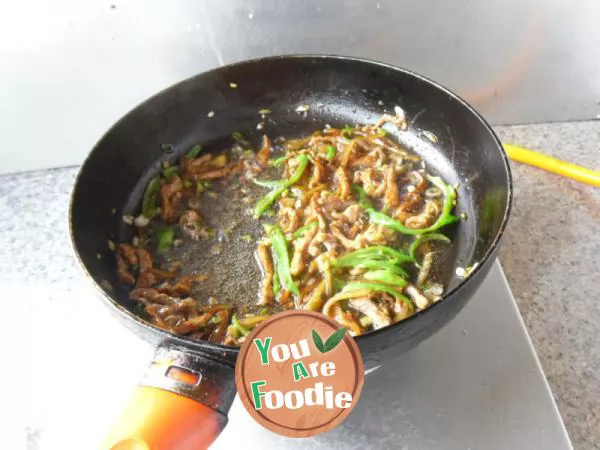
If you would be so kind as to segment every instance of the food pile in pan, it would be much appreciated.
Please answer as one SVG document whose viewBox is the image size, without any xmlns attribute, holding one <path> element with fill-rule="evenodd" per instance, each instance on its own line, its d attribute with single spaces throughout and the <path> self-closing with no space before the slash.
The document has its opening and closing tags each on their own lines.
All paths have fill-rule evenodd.
<svg viewBox="0 0 600 450">
<path fill-rule="evenodd" d="M 196 145 L 175 164 L 164 164 L 161 172 L 147 183 L 138 217 L 123 217 L 136 231 L 133 239 L 116 247 L 119 280 L 131 287 L 130 298 L 139 304 L 138 311 L 141 316 L 157 326 L 181 335 L 228 345 L 239 345 L 252 328 L 277 311 L 296 308 L 322 312 L 348 329 L 352 335 L 359 335 L 401 321 L 439 300 L 445 287 L 432 277 L 438 249 L 450 245 L 450 239 L 440 231 L 458 220 L 452 213 L 456 202 L 455 190 L 439 177 L 429 174 L 420 158 L 395 142 L 382 127 L 386 121 L 404 127 L 403 117 L 384 116 L 374 125 L 339 128 L 326 127 L 300 139 L 271 139 L 264 135 L 261 148 L 254 151 L 241 133 L 234 133 L 235 146 L 219 154 L 204 152 L 202 146 Z M 203 213 L 202 205 L 215 197 L 215 188 L 224 196 L 230 186 L 231 195 L 241 196 L 250 211 L 239 210 L 261 227 L 256 236 L 238 234 L 237 239 L 255 246 L 255 258 L 261 273 L 258 289 L 247 293 L 254 308 L 238 308 L 231 299 L 215 299 L 202 291 L 206 275 L 192 271 L 176 255 L 183 249 L 217 240 L 220 234 L 217 213 Z M 220 206 L 228 208 L 228 198 L 220 198 Z M 250 265 L 250 261 L 239 260 L 235 264 Z"/>
</svg>

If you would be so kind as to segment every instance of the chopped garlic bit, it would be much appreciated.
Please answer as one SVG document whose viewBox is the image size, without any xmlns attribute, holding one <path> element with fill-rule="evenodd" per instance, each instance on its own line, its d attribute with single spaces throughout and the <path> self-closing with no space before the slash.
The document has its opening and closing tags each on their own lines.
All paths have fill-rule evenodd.
<svg viewBox="0 0 600 450">
<path fill-rule="evenodd" d="M 214 117 L 215 114 L 214 111 L 211 111 L 207 113 L 207 117 L 211 118 Z"/>
<path fill-rule="evenodd" d="M 134 222 L 135 226 L 139 228 L 143 228 L 147 226 L 149 222 L 149 219 L 147 218 L 142 214 L 139 215 L 139 216 L 135 218 Z"/>
<path fill-rule="evenodd" d="M 123 222 L 128 225 L 133 225 L 134 221 L 134 217 L 131 215 L 123 215 L 122 218 Z"/>
<path fill-rule="evenodd" d="M 311 107 L 307 104 L 305 104 L 298 106 L 295 110 L 295 111 L 300 113 L 304 112 L 308 112 L 310 108 Z"/>
<path fill-rule="evenodd" d="M 108 247 L 111 251 L 115 251 L 116 247 L 114 242 L 111 240 L 109 240 L 107 241 Z"/>
<path fill-rule="evenodd" d="M 265 124 L 263 123 L 265 122 L 259 122 L 256 127 L 257 130 L 261 130 L 263 129 Z"/>
<path fill-rule="evenodd" d="M 474 264 L 465 268 L 459 267 L 456 268 L 455 273 L 457 277 L 462 278 L 466 278 L 470 276 L 473 271 L 477 268 L 479 263 L 475 262 Z"/>
<path fill-rule="evenodd" d="M 465 278 L 471 275 L 472 272 L 477 268 L 478 264 L 478 262 L 476 262 L 471 266 L 467 267 L 465 270 Z"/>
<path fill-rule="evenodd" d="M 380 100 L 376 103 L 380 106 L 383 106 L 384 104 L 385 103 L 381 100 Z"/>
<path fill-rule="evenodd" d="M 230 88 L 235 89 L 238 87 L 237 83 L 233 82 L 230 82 L 229 84 Z"/>
<path fill-rule="evenodd" d="M 403 109 L 398 106 L 395 106 L 394 109 L 395 114 L 398 118 L 405 119 L 405 113 Z"/>
<path fill-rule="evenodd" d="M 422 129 L 421 134 L 434 144 L 438 142 L 439 140 L 437 136 L 431 132 Z"/>
<path fill-rule="evenodd" d="M 131 242 L 134 247 L 138 247 L 140 244 L 140 238 L 138 236 L 134 236 Z"/>
</svg>

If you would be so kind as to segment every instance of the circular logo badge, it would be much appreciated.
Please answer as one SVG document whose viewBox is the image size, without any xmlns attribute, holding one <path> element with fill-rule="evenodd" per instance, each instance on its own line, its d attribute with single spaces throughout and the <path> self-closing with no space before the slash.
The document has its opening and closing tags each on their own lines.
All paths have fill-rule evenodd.
<svg viewBox="0 0 600 450">
<path fill-rule="evenodd" d="M 242 403 L 256 421 L 273 432 L 290 437 L 305 437 L 314 436 L 334 428 L 346 419 L 357 402 L 364 383 L 364 371 L 362 359 L 356 343 L 346 330 L 322 314 L 308 311 L 297 310 L 279 313 L 258 326 L 247 336 L 238 356 L 236 367 L 236 384 Z"/>
</svg>

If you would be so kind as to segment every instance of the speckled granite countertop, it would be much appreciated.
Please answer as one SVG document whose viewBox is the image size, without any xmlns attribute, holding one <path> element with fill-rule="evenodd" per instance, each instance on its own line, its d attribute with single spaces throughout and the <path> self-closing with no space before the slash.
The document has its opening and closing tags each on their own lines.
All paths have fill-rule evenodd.
<svg viewBox="0 0 600 450">
<path fill-rule="evenodd" d="M 576 450 L 600 448 L 600 276 L 600 191 L 529 167 L 514 164 L 515 200 L 512 218 L 500 257 L 501 261 Z M 67 226 L 68 199 L 77 170 L 73 167 L 39 172 L 0 176 L 0 219 L 4 228 L 0 238 L 0 285 L 5 296 L 17 291 L 21 296 L 30 294 L 18 313 L 28 318 L 30 307 L 50 311 L 51 305 L 35 304 L 36 293 L 52 285 L 51 292 L 45 296 L 61 295 L 63 301 L 71 302 L 74 316 L 80 308 L 77 295 L 69 295 L 82 287 L 83 281 L 71 255 Z M 496 127 L 503 141 L 542 150 L 552 155 L 590 167 L 600 167 L 600 122 Z M 55 357 L 41 354 L 32 344 L 31 352 L 37 352 L 42 364 L 52 364 Z M 10 343 L 12 328 L 0 327 L 0 340 Z M 19 358 L 20 347 L 3 357 Z M 27 395 L 36 396 L 36 386 L 32 386 Z M 26 424 L 35 431 L 35 424 Z M 35 441 L 35 436 L 29 436 L 29 441 Z M 17 408 L 12 414 L 20 415 Z"/>
<path fill-rule="evenodd" d="M 600 189 L 587 186 L 528 166 L 513 163 L 515 192 L 514 210 L 500 254 L 500 259 L 518 305 L 542 364 L 571 438 L 576 449 L 600 449 Z M 497 127 L 496 130 L 503 141 L 541 150 L 553 156 L 588 167 L 600 169 L 600 121 L 578 123 Z"/>
</svg>

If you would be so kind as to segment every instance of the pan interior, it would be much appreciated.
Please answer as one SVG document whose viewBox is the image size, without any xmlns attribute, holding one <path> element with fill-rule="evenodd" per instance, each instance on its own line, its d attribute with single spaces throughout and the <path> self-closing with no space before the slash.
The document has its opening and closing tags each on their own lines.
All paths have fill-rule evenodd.
<svg viewBox="0 0 600 450">
<path fill-rule="evenodd" d="M 128 310 L 134 306 L 116 278 L 114 257 L 107 245 L 107 240 L 131 239 L 132 230 L 121 221 L 122 214 L 139 214 L 139 201 L 147 181 L 160 170 L 161 162 L 167 160 L 173 163 L 195 144 L 202 143 L 212 153 L 232 146 L 232 132 L 241 131 L 257 149 L 263 133 L 271 136 L 300 137 L 328 124 L 334 126 L 373 123 L 385 112 L 393 113 L 395 105 L 403 109 L 411 125 L 408 131 L 396 133 L 397 139 L 423 158 L 430 172 L 441 175 L 448 183 L 458 186 L 458 215 L 465 213 L 467 218 L 452 230 L 453 251 L 446 259 L 440 279 L 450 289 L 462 281 L 453 276 L 456 266 L 466 267 L 480 261 L 492 245 L 502 228 L 509 198 L 509 177 L 505 159 L 494 136 L 478 116 L 456 97 L 426 80 L 401 70 L 351 59 L 311 57 L 268 59 L 224 67 L 187 80 L 162 92 L 139 106 L 117 123 L 99 142 L 82 167 L 73 196 L 71 215 L 74 244 L 86 269 L 103 289 Z M 215 295 L 219 301 L 250 302 L 255 300 L 259 273 L 252 255 L 255 245 L 234 239 L 223 246 L 227 251 L 214 256 L 209 249 L 198 249 L 187 257 L 200 269 L 209 267 L 219 275 L 205 294 Z M 258 224 L 238 206 L 218 195 L 213 205 L 208 205 L 207 218 L 230 216 L 252 235 L 259 236 Z M 261 118 L 257 111 L 264 108 L 272 110 L 261 131 L 256 129 Z M 173 153 L 164 153 L 160 146 L 166 143 L 173 145 Z M 307 114 L 296 112 L 299 105 L 310 105 Z M 235 82 L 239 88 L 231 89 L 229 82 Z"/>
</svg>

